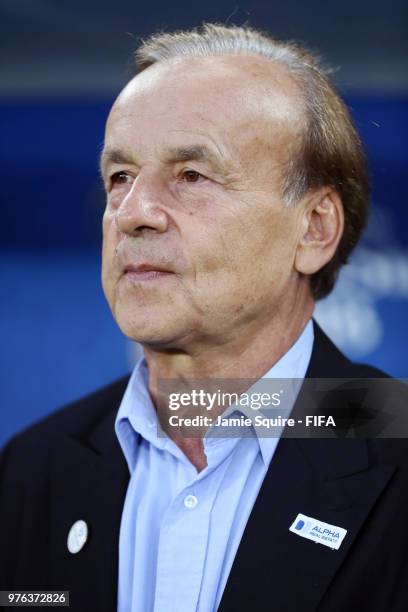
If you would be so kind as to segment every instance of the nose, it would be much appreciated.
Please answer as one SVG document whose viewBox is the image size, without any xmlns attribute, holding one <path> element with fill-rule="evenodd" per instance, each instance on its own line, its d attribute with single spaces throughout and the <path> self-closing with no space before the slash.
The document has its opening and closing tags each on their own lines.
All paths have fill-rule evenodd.
<svg viewBox="0 0 408 612">
<path fill-rule="evenodd" d="M 116 226 L 119 231 L 131 235 L 136 235 L 147 229 L 160 233 L 165 232 L 168 224 L 168 218 L 163 209 L 163 205 L 165 196 L 164 189 L 160 184 L 159 178 L 151 175 L 145 175 L 141 172 L 133 182 L 131 188 L 122 201 L 116 212 L 115 219 Z"/>
</svg>

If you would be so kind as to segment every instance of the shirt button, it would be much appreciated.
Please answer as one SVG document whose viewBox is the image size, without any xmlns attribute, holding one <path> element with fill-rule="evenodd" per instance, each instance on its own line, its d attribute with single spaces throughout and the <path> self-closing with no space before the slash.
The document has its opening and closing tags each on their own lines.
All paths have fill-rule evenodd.
<svg viewBox="0 0 408 612">
<path fill-rule="evenodd" d="M 184 504 L 186 508 L 191 509 L 195 508 L 198 503 L 198 500 L 196 496 L 192 495 L 187 495 L 184 500 Z"/>
</svg>

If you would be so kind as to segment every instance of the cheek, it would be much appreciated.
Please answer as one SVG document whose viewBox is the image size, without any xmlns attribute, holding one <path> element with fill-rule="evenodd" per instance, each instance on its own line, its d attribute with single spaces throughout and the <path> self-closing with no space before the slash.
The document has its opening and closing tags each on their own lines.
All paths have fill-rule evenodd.
<svg viewBox="0 0 408 612">
<path fill-rule="evenodd" d="M 227 227 L 213 218 L 209 220 L 204 224 L 194 228 L 186 232 L 186 241 L 185 243 L 186 251 L 190 256 L 194 281 L 205 288 L 209 285 L 225 277 L 234 266 L 234 258 L 230 250 Z"/>
<path fill-rule="evenodd" d="M 108 262 L 108 256 L 111 249 L 112 238 L 111 237 L 111 224 L 104 214 L 102 226 L 102 259 L 103 269 L 105 268 Z"/>
<path fill-rule="evenodd" d="M 258 230 L 256 233 L 258 243 L 263 244 L 265 248 L 265 252 L 273 256 L 274 254 L 281 256 L 288 255 L 293 252 L 297 239 L 297 227 L 298 221 L 295 209 L 284 208 L 280 201 L 279 204 L 272 205 L 272 210 L 267 210 L 259 218 L 257 224 Z"/>
<path fill-rule="evenodd" d="M 108 237 L 110 233 L 111 233 L 114 226 L 114 215 L 112 211 L 108 205 L 107 206 L 103 215 L 102 222 L 102 232 L 104 240 Z"/>
<path fill-rule="evenodd" d="M 248 285 L 262 283 L 267 279 L 276 283 L 280 283 L 291 274 L 295 255 L 296 235 L 296 229 L 293 216 L 290 212 L 258 209 L 258 211 L 251 210 L 246 217 L 240 218 L 236 224 L 230 224 L 221 235 L 229 269 L 238 275 Z"/>
<path fill-rule="evenodd" d="M 113 276 L 115 252 L 117 244 L 117 233 L 114 226 L 112 218 L 105 213 L 102 225 L 103 232 L 102 253 L 102 279 L 103 287 L 106 293 L 113 280 Z"/>
</svg>

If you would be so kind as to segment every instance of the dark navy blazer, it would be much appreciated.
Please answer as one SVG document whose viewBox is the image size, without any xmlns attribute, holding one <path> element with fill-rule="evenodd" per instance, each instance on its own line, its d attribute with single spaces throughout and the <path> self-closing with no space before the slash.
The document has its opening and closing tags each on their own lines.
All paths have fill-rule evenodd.
<svg viewBox="0 0 408 612">
<path fill-rule="evenodd" d="M 404 439 L 300 439 L 288 437 L 280 440 L 246 527 L 219 608 L 219 612 L 256 611 L 285 612 L 408 612 L 408 441 Z M 70 590 L 70 610 L 84 612 L 112 612 L 116 611 L 119 528 L 129 476 L 128 468 L 114 432 L 115 417 L 128 381 L 126 377 L 58 411 L 11 440 L 2 453 L 0 465 L 0 589 L 37 590 Z M 370 378 L 384 375 L 374 368 L 352 364 L 332 343 L 315 322 L 315 341 L 310 364 L 306 376 L 310 378 Z M 290 533 L 289 527 L 298 512 L 347 529 L 347 535 L 337 551 Z M 71 554 L 66 547 L 69 528 L 79 519 L 85 520 L 89 527 L 89 540 L 79 553 Z M 294 410 L 304 401 L 301 390 Z"/>
</svg>

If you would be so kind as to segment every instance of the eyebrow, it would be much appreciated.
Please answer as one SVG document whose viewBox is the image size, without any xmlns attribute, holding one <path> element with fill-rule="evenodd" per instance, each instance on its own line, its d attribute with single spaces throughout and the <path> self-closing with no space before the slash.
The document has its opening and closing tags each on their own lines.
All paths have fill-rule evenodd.
<svg viewBox="0 0 408 612">
<path fill-rule="evenodd" d="M 129 156 L 119 149 L 111 148 L 103 149 L 100 156 L 99 165 L 101 174 L 103 175 L 105 168 L 108 163 L 127 164 L 134 163 L 134 160 Z"/>
<path fill-rule="evenodd" d="M 193 144 L 193 145 L 177 147 L 168 149 L 163 157 L 163 161 L 168 164 L 191 161 L 208 161 L 216 166 L 220 166 L 220 161 L 216 155 L 205 145 L 199 144 Z"/>
<path fill-rule="evenodd" d="M 162 158 L 164 163 L 169 165 L 182 162 L 193 161 L 207 161 L 218 172 L 225 172 L 225 169 L 220 158 L 211 151 L 206 145 L 198 144 L 183 146 L 166 149 Z M 103 149 L 100 159 L 100 168 L 102 175 L 105 168 L 108 163 L 125 164 L 137 164 L 134 158 L 130 155 L 119 149 L 113 148 Z"/>
</svg>

